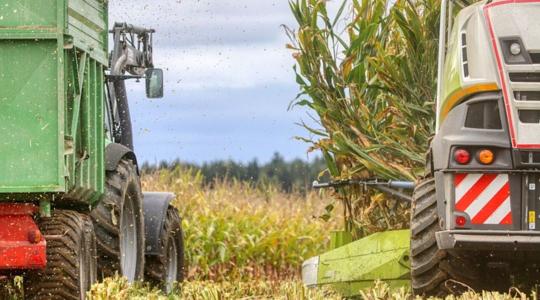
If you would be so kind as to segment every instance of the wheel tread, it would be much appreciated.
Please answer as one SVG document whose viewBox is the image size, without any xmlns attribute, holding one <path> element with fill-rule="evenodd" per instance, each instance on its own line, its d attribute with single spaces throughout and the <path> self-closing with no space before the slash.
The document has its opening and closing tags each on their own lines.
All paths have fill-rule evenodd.
<svg viewBox="0 0 540 300">
<path fill-rule="evenodd" d="M 106 195 L 102 201 L 94 208 L 90 214 L 95 227 L 98 253 L 98 269 L 100 274 L 103 277 L 113 276 L 117 272 L 121 274 L 120 261 L 120 222 L 121 208 L 126 197 L 130 186 L 134 187 L 132 192 L 138 195 L 135 205 L 138 212 L 137 219 L 138 232 L 144 233 L 144 223 L 142 212 L 142 194 L 136 166 L 132 160 L 124 158 L 119 162 L 115 171 L 108 171 L 106 174 Z M 138 251 L 136 277 L 138 280 L 142 280 L 144 275 L 144 234 L 141 234 L 138 238 L 137 243 Z"/>
<path fill-rule="evenodd" d="M 446 251 L 438 248 L 435 233 L 440 230 L 436 196 L 435 181 L 431 176 L 422 180 L 418 185 L 413 194 L 413 201 L 411 217 L 411 273 L 413 293 L 416 295 L 427 296 L 443 296 L 455 292 L 448 290 L 444 283 L 451 279 L 458 280 L 472 287 L 478 286 L 479 278 L 475 268 L 471 263 L 464 258 L 452 255 Z M 471 275 L 463 275 L 467 273 Z"/>
<path fill-rule="evenodd" d="M 161 254 L 157 256 L 148 256 L 146 261 L 145 274 L 145 278 L 152 284 L 157 286 L 164 287 L 167 276 L 167 253 L 169 237 L 170 235 L 174 235 L 177 240 L 180 259 L 178 261 L 180 270 L 178 272 L 178 276 L 177 281 L 180 282 L 184 279 L 184 264 L 183 257 L 184 257 L 182 228 L 181 225 L 181 219 L 176 208 L 170 206 L 167 211 L 166 218 L 163 223 L 160 239 L 161 245 Z"/>
<path fill-rule="evenodd" d="M 79 276 L 79 257 L 86 249 L 85 245 L 81 245 L 85 239 L 94 239 L 92 225 L 88 220 L 86 216 L 73 211 L 55 210 L 52 218 L 44 218 L 40 220 L 40 228 L 45 237 L 53 235 L 60 237 L 47 241 L 47 267 L 43 270 L 31 271 L 26 275 L 24 287 L 25 291 L 25 298 L 30 299 L 80 299 L 80 295 Z M 96 266 L 95 257 L 92 257 L 94 263 L 87 267 L 91 269 Z"/>
</svg>

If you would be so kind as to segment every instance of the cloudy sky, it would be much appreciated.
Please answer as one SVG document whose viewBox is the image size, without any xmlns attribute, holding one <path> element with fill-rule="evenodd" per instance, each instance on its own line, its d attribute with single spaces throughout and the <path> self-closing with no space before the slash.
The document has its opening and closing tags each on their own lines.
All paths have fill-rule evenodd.
<svg viewBox="0 0 540 300">
<path fill-rule="evenodd" d="M 130 83 L 130 98 L 135 131 L 135 147 L 141 160 L 152 162 L 179 158 L 185 161 L 197 162 L 225 159 L 244 161 L 256 158 L 263 162 L 268 160 L 276 150 L 288 158 L 306 158 L 307 145 L 292 138 L 307 133 L 294 123 L 309 119 L 301 109 L 287 110 L 288 105 L 298 92 L 292 69 L 293 61 L 290 53 L 284 46 L 288 41 L 280 25 L 296 26 L 285 0 L 111 0 L 110 4 L 111 22 L 122 21 L 155 28 L 155 65 L 165 70 L 166 82 L 166 95 L 164 99 L 150 100 L 144 98 L 143 84 Z"/>
</svg>

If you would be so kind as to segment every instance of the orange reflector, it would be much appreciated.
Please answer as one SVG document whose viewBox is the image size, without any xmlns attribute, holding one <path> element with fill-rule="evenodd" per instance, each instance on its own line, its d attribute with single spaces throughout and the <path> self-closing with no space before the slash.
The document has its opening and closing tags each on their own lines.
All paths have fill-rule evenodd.
<svg viewBox="0 0 540 300">
<path fill-rule="evenodd" d="M 484 150 L 480 150 L 478 153 L 478 161 L 483 164 L 486 165 L 493 163 L 494 159 L 494 154 L 491 150 L 485 149 Z"/>
<path fill-rule="evenodd" d="M 28 240 L 30 243 L 37 244 L 42 241 L 42 235 L 40 231 L 38 230 L 30 230 L 28 233 Z"/>
</svg>

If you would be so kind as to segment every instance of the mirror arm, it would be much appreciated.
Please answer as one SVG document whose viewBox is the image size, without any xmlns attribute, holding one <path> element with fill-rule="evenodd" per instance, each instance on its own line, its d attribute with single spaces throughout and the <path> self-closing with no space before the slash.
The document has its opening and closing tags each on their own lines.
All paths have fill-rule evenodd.
<svg viewBox="0 0 540 300">
<path fill-rule="evenodd" d="M 111 82 L 114 81 L 124 80 L 133 79 L 140 79 L 145 78 L 145 76 L 139 75 L 106 75 L 107 80 Z"/>
</svg>

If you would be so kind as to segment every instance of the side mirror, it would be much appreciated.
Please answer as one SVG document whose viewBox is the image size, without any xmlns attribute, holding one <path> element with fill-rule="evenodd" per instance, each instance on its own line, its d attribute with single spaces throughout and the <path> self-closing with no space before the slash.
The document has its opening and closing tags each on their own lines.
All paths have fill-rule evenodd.
<svg viewBox="0 0 540 300">
<path fill-rule="evenodd" d="M 146 92 L 147 98 L 154 99 L 158 98 L 162 98 L 164 93 L 163 80 L 163 71 L 160 69 L 147 69 L 145 73 L 146 81 Z"/>
</svg>

